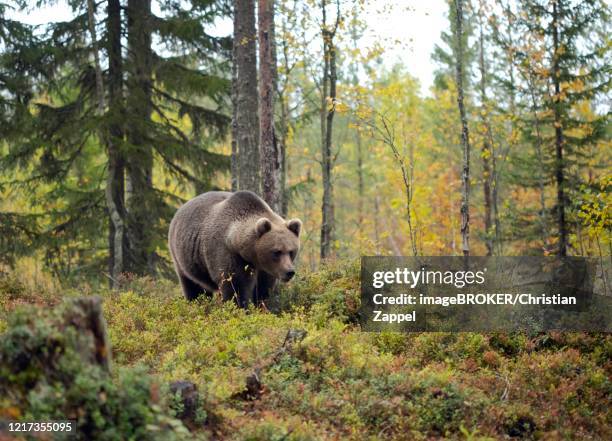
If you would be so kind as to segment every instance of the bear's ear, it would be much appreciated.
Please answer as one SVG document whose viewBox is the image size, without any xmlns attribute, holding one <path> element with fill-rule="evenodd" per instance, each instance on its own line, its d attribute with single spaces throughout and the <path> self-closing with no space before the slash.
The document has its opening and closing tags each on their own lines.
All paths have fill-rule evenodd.
<svg viewBox="0 0 612 441">
<path fill-rule="evenodd" d="M 256 228 L 257 236 L 258 238 L 262 236 L 266 233 L 270 231 L 272 227 L 272 225 L 269 219 L 263 217 L 258 220 L 256 224 Z"/>
<path fill-rule="evenodd" d="M 299 237 L 301 230 L 302 224 L 301 220 L 296 218 L 297 219 L 292 219 L 287 222 L 287 228 L 291 231 L 298 237 Z"/>
</svg>

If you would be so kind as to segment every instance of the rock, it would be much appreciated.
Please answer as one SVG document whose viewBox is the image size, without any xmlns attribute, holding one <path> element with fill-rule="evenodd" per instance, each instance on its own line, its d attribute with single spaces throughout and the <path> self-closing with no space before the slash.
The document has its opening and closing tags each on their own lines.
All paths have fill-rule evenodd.
<svg viewBox="0 0 612 441">
<path fill-rule="evenodd" d="M 199 405 L 199 396 L 196 385 L 188 381 L 179 380 L 170 384 L 170 392 L 177 401 L 175 402 L 178 411 L 177 416 L 179 419 L 184 420 L 194 421 L 196 417 L 196 413 Z"/>
<path fill-rule="evenodd" d="M 263 390 L 263 386 L 260 379 L 259 373 L 259 369 L 257 369 L 247 377 L 246 382 L 246 399 L 257 399 L 260 397 Z"/>
<path fill-rule="evenodd" d="M 260 398 L 264 390 L 264 387 L 260 379 L 260 369 L 256 368 L 253 372 L 246 377 L 246 382 L 245 389 L 240 392 L 233 394 L 231 398 L 240 400 L 249 401 L 256 400 Z"/>
</svg>

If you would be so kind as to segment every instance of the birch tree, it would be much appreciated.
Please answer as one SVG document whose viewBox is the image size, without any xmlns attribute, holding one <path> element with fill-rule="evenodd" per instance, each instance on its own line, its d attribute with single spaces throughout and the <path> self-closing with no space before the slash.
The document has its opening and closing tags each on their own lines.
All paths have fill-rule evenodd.
<svg viewBox="0 0 612 441">
<path fill-rule="evenodd" d="M 461 212 L 461 223 L 462 251 L 464 256 L 469 256 L 470 252 L 469 238 L 470 236 L 470 216 L 469 207 L 470 185 L 470 148 L 468 124 L 464 101 L 463 68 L 463 40 L 462 36 L 463 28 L 463 7 L 462 0 L 454 0 L 456 11 L 455 41 L 457 57 L 456 58 L 456 69 L 457 101 L 461 124 L 461 136 L 463 156 L 462 171 L 462 196 L 460 214 Z"/>
</svg>

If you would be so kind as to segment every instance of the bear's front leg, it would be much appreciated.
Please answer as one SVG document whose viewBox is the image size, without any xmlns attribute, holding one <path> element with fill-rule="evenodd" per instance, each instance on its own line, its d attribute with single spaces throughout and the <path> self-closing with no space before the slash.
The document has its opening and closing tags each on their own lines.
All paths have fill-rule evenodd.
<svg viewBox="0 0 612 441">
<path fill-rule="evenodd" d="M 269 274 L 264 271 L 258 271 L 257 281 L 254 293 L 253 300 L 255 305 L 259 306 L 268 299 L 270 294 L 274 291 L 277 285 L 277 279 L 273 276 Z"/>
<path fill-rule="evenodd" d="M 247 308 L 255 288 L 256 282 L 256 271 L 250 266 L 245 264 L 238 266 L 234 266 L 235 269 L 223 272 L 219 286 L 224 301 L 234 300 L 240 308 Z"/>
</svg>

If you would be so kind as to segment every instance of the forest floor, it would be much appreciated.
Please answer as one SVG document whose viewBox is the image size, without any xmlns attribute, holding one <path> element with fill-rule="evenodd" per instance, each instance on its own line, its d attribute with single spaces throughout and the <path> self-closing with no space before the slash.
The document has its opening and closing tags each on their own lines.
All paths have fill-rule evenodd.
<svg viewBox="0 0 612 441">
<path fill-rule="evenodd" d="M 612 337 L 606 334 L 556 333 L 529 335 L 518 333 L 362 333 L 355 319 L 359 301 L 359 272 L 356 263 L 347 267 L 334 266 L 300 276 L 285 288 L 275 307 L 283 312 L 275 314 L 260 310 L 243 311 L 212 298 L 189 303 L 182 298 L 177 283 L 147 279 L 134 279 L 120 292 L 91 288 L 26 290 L 17 277 L 8 273 L 0 278 L 0 418 L 52 418 L 59 412 L 73 412 L 83 429 L 98 439 L 119 439 L 112 436 L 141 439 L 187 439 L 268 440 L 467 439 L 612 439 Z M 63 299 L 85 295 L 101 296 L 112 348 L 112 379 L 79 371 L 79 363 L 57 361 L 58 368 L 71 373 L 43 381 L 44 368 L 33 363 L 35 350 L 52 341 L 56 348 L 69 341 L 64 334 L 45 337 L 50 330 L 42 325 L 52 309 L 43 306 L 59 304 Z M 168 383 L 181 379 L 197 385 L 199 396 L 195 415 L 182 423 L 174 417 L 185 410 L 163 398 Z M 41 350 L 45 355 L 69 353 L 68 349 Z M 19 362 L 28 369 L 17 372 L 8 364 Z"/>
</svg>

